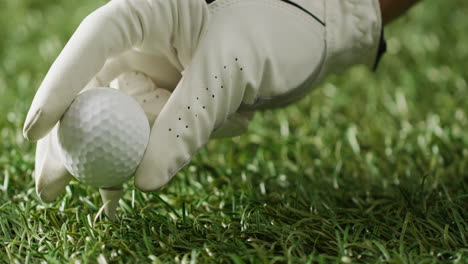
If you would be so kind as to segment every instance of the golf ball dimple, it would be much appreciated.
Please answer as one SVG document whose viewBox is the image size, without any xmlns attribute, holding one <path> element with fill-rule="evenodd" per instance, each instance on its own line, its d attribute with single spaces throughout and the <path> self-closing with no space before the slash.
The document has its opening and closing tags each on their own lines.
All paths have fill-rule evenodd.
<svg viewBox="0 0 468 264">
<path fill-rule="evenodd" d="M 78 95 L 65 113 L 60 121 L 58 129 L 58 144 L 62 154 L 62 161 L 65 167 L 75 178 L 86 184 L 97 187 L 112 187 L 121 184 L 132 177 L 142 159 L 149 140 L 150 130 L 148 120 L 142 108 L 136 100 L 122 92 L 112 88 L 94 88 L 86 91 Z"/>
</svg>

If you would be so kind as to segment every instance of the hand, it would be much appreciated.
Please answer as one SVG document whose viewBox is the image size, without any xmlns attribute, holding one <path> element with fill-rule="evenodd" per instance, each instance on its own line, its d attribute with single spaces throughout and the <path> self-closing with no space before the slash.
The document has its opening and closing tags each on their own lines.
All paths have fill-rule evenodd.
<svg viewBox="0 0 468 264">
<path fill-rule="evenodd" d="M 51 68 L 34 99 L 25 122 L 24 135 L 31 140 L 38 140 L 49 134 L 75 97 L 86 85 L 97 86 L 105 85 L 123 72 L 134 71 L 142 72 L 149 76 L 157 86 L 173 93 L 153 123 L 149 145 L 135 176 L 135 184 L 141 191 L 154 191 L 168 183 L 173 176 L 191 160 L 192 156 L 214 136 L 232 136 L 244 132 L 253 113 L 257 110 L 286 105 L 303 97 L 326 74 L 344 69 L 353 64 L 362 63 L 373 65 L 376 57 L 381 28 L 380 13 L 377 0 L 350 3 L 337 0 L 297 1 L 265 0 L 219 0 L 208 5 L 201 0 L 113 0 L 86 18 L 66 46 Z M 41 197 L 55 198 L 56 192 L 49 196 L 43 193 L 52 182 L 65 183 L 70 178 L 35 175 L 39 178 L 48 178 L 45 185 L 38 185 L 37 190 Z"/>
</svg>

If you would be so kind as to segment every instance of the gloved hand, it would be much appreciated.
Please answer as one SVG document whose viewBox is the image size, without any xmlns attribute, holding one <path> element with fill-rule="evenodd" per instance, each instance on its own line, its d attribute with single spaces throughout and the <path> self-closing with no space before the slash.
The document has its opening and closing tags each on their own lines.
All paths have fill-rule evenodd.
<svg viewBox="0 0 468 264">
<path fill-rule="evenodd" d="M 172 177 L 191 160 L 193 155 L 212 137 L 237 135 L 245 131 L 254 112 L 262 109 L 286 105 L 303 97 L 325 75 L 345 69 L 351 65 L 361 63 L 372 66 L 376 58 L 381 31 L 380 11 L 377 0 L 353 1 L 325 0 L 218 0 L 208 5 L 204 0 L 113 0 L 87 17 L 82 23 L 53 65 L 35 96 L 25 122 L 24 135 L 27 139 L 38 140 L 48 135 L 76 96 L 88 83 L 88 87 L 104 86 L 124 72 L 135 71 L 144 73 L 152 79 L 156 86 L 172 92 L 152 127 L 150 141 L 142 161 L 135 174 L 135 184 L 141 191 L 154 191 L 169 182 Z M 57 165 L 47 173 L 36 173 L 37 191 L 43 200 L 53 200 L 70 179 L 63 171 L 63 166 Z M 52 185 L 61 187 L 50 191 Z"/>
</svg>

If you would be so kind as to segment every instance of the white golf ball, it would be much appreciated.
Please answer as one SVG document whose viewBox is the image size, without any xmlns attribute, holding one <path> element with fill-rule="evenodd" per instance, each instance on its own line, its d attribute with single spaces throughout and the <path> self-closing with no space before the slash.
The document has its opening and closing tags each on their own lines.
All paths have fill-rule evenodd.
<svg viewBox="0 0 468 264">
<path fill-rule="evenodd" d="M 76 178 L 83 183 L 97 187 L 111 187 L 121 184 L 132 177 L 143 156 L 149 140 L 150 130 L 148 120 L 143 110 L 136 100 L 122 92 L 112 88 L 94 88 L 79 94 L 70 106 L 60 121 L 58 129 L 58 144 L 61 149 L 64 166 Z"/>
</svg>

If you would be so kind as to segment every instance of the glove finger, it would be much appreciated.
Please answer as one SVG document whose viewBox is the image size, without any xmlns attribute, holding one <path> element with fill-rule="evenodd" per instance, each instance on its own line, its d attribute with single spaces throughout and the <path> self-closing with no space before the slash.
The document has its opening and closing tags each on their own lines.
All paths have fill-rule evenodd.
<svg viewBox="0 0 468 264">
<path fill-rule="evenodd" d="M 36 150 L 35 169 L 35 173 L 36 191 L 41 200 L 45 202 L 52 202 L 59 195 L 63 192 L 66 186 L 72 178 L 72 176 L 63 165 L 58 147 L 57 134 L 57 128 L 56 126 L 48 136 L 38 141 Z"/>
<path fill-rule="evenodd" d="M 123 73 L 132 72 L 142 73 L 152 80 L 151 81 L 159 87 L 169 90 L 173 90 L 177 84 L 181 77 L 180 70 L 175 66 L 171 64 L 169 60 L 164 54 L 153 53 L 149 54 L 132 49 L 125 52 L 118 56 L 108 59 L 99 73 L 95 77 L 99 84 L 99 86 L 107 86 L 114 80 L 120 77 Z"/>
<path fill-rule="evenodd" d="M 172 94 L 153 125 L 148 146 L 142 161 L 135 175 L 135 186 L 143 191 L 154 191 L 166 184 L 179 170 L 189 162 L 196 151 L 206 144 L 213 130 L 224 122 L 228 116 L 234 114 L 239 107 L 243 98 L 245 89 L 249 81 L 249 75 L 242 74 L 242 67 L 236 59 L 234 46 L 239 43 L 233 45 L 223 46 L 215 45 L 215 41 L 207 41 L 194 57 L 191 64 L 186 70 L 183 77 Z"/>
<path fill-rule="evenodd" d="M 203 1 L 171 0 L 173 1 L 159 0 L 150 1 L 144 0 L 114 0 L 94 12 L 84 20 L 50 69 L 36 95 L 27 116 L 23 130 L 24 136 L 30 140 L 37 140 L 45 136 L 53 127 L 76 96 L 84 87 L 101 69 L 107 60 L 133 48 L 162 57 L 172 66 L 170 78 L 162 78 L 166 80 L 173 80 L 178 76 L 174 71 L 189 63 L 193 52 L 203 31 L 208 15 L 207 4 Z"/>
<path fill-rule="evenodd" d="M 133 49 L 124 53 L 116 59 L 110 59 L 105 65 L 101 72 L 96 76 L 104 86 L 118 77 L 123 73 L 128 72 L 137 72 L 142 73 L 149 77 L 157 87 L 172 91 L 180 80 L 182 70 L 179 65 L 174 65 L 169 58 L 169 54 L 157 52 L 147 53 Z"/>
<path fill-rule="evenodd" d="M 27 116 L 23 132 L 24 136 L 31 140 L 37 140 L 43 137 L 53 128 L 75 97 L 100 70 L 108 58 L 116 56 L 142 41 L 142 30 L 139 18 L 134 9 L 129 6 L 130 1 L 111 1 L 106 5 L 89 15 L 81 24 L 52 66 L 49 71 L 35 96 Z"/>
<path fill-rule="evenodd" d="M 144 74 L 139 72 L 127 72 L 120 75 L 118 78 L 111 82 L 111 87 L 121 90 L 134 98 L 142 107 L 146 115 L 151 127 L 169 98 L 171 93 L 167 90 L 159 88 L 155 85 L 151 78 Z"/>
</svg>

